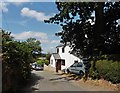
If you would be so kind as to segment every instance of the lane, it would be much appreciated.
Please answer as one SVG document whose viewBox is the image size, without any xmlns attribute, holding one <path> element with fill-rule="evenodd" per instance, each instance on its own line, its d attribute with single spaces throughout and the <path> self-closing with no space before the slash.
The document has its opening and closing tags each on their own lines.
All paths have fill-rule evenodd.
<svg viewBox="0 0 120 93">
<path fill-rule="evenodd" d="M 68 77 L 61 75 L 59 75 L 55 73 L 47 71 L 34 71 L 36 70 L 32 71 L 32 77 L 30 82 L 29 82 L 30 84 L 24 89 L 22 90 L 25 91 L 31 92 L 40 91 L 72 91 L 70 92 L 75 91 L 113 91 L 112 89 L 104 88 L 104 85 L 103 87 L 97 86 L 93 86 L 86 83 L 86 84 L 82 82 L 77 82 L 73 80 L 73 81 L 68 78 Z"/>
<path fill-rule="evenodd" d="M 83 89 L 79 87 L 74 85 L 70 82 L 65 79 L 65 77 L 58 75 L 57 74 L 45 71 L 32 71 L 32 73 L 36 74 L 38 76 L 42 77 L 42 79 L 38 80 L 36 84 L 33 86 L 32 87 L 33 89 L 37 89 L 33 91 L 83 91 Z"/>
</svg>

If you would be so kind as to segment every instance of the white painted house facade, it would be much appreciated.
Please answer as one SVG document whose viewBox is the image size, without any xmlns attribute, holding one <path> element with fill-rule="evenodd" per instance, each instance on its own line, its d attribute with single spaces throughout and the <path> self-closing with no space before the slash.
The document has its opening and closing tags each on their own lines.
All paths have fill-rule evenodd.
<svg viewBox="0 0 120 93">
<path fill-rule="evenodd" d="M 66 69 L 76 62 L 82 62 L 82 60 L 81 59 L 77 57 L 72 54 L 69 53 L 71 49 L 70 49 L 69 45 L 65 46 L 61 45 L 59 46 L 57 46 L 56 49 L 57 53 L 53 53 L 50 58 L 50 66 L 54 67 L 55 69 L 56 67 L 56 71 Z"/>
</svg>

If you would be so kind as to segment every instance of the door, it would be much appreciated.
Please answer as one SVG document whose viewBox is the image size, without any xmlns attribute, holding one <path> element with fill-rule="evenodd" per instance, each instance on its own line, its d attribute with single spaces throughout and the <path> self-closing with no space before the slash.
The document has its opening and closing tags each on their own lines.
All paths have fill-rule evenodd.
<svg viewBox="0 0 120 93">
<path fill-rule="evenodd" d="M 61 60 L 56 60 L 56 72 L 58 72 L 58 70 L 61 70 Z"/>
</svg>

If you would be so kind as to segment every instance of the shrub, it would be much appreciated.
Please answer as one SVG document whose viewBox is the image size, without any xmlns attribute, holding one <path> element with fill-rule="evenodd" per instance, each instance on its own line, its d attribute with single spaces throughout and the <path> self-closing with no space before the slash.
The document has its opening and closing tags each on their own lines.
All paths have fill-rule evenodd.
<svg viewBox="0 0 120 93">
<path fill-rule="evenodd" d="M 49 61 L 47 60 L 45 60 L 45 64 L 48 65 L 49 65 Z"/>
<path fill-rule="evenodd" d="M 44 64 L 48 65 L 49 63 L 49 61 L 47 60 L 38 59 L 37 62 L 37 64 L 43 65 Z"/>
<path fill-rule="evenodd" d="M 44 64 L 44 60 L 39 59 L 38 61 L 37 59 L 37 64 L 42 65 Z"/>
<path fill-rule="evenodd" d="M 3 52 L 2 59 L 2 83 L 3 83 L 2 87 L 2 91 L 5 92 L 9 92 L 9 91 L 13 92 L 17 91 L 17 90 L 19 87 L 19 85 L 25 83 L 25 81 L 26 81 L 30 78 L 31 70 L 30 64 L 33 60 L 32 52 L 30 51 L 32 51 L 30 47 L 25 43 L 27 42 L 20 42 L 13 40 L 12 39 L 12 38 L 8 32 L 2 31 L 2 54 Z"/>
<path fill-rule="evenodd" d="M 99 74 L 97 70 L 94 70 L 93 65 L 93 63 L 92 63 L 90 68 L 89 71 L 89 77 L 91 77 L 93 79 L 99 79 L 100 78 Z"/>
<path fill-rule="evenodd" d="M 116 61 L 108 60 L 110 61 L 106 60 L 100 60 L 96 62 L 96 69 L 98 72 L 100 76 L 100 77 L 104 79 L 112 82 L 113 83 L 120 83 L 120 73 L 119 75 L 120 71 L 120 62 Z"/>
<path fill-rule="evenodd" d="M 32 62 L 32 55 L 30 50 L 28 46 L 24 43 L 22 43 L 14 41 L 10 41 L 5 43 L 4 43 L 2 47 L 3 47 L 3 54 L 2 58 L 3 58 L 2 62 L 3 68 L 3 91 L 7 91 L 9 90 L 13 91 L 17 90 L 17 86 L 28 80 L 30 76 L 31 71 L 30 64 L 31 60 Z M 6 85 L 10 85 L 9 87 Z"/>
</svg>

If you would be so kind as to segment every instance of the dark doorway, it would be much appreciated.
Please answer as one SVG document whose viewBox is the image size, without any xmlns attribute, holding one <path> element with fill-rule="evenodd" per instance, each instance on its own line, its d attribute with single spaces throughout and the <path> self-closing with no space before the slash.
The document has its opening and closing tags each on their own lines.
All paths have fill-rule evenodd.
<svg viewBox="0 0 120 93">
<path fill-rule="evenodd" d="M 56 64 L 56 72 L 58 72 L 58 70 L 61 70 L 61 60 L 59 59 L 60 60 L 55 60 L 57 61 Z"/>
</svg>

